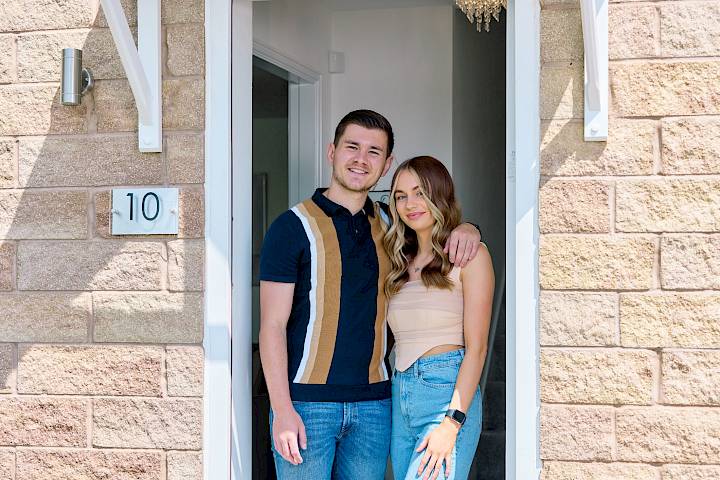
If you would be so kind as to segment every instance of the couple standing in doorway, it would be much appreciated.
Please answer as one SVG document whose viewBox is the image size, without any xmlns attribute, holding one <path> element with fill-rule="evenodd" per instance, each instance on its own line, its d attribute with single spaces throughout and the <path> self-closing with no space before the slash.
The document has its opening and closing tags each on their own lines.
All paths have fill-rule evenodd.
<svg viewBox="0 0 720 480">
<path fill-rule="evenodd" d="M 478 384 L 486 357 L 494 284 L 491 258 L 475 225 L 462 223 L 451 177 L 441 162 L 427 155 L 401 162 L 393 177 L 389 205 L 370 201 L 368 193 L 393 164 L 394 134 L 386 117 L 367 109 L 350 112 L 339 122 L 326 156 L 332 167 L 331 185 L 277 217 L 266 234 L 260 259 L 260 352 L 271 403 L 271 428 L 276 469 L 279 480 L 383 480 L 389 453 L 395 479 L 436 478 L 467 479 L 480 436 L 482 411 Z M 394 369 L 387 363 L 388 324 L 396 341 Z"/>
</svg>

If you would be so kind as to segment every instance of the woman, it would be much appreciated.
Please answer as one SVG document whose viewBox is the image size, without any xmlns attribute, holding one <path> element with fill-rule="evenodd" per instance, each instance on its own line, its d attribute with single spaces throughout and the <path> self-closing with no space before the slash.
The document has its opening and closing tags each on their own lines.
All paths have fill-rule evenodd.
<svg viewBox="0 0 720 480">
<path fill-rule="evenodd" d="M 446 478 L 467 479 L 480 436 L 482 412 L 479 382 L 485 360 L 494 286 L 494 277 L 490 255 L 483 244 L 477 256 L 463 268 L 453 267 L 442 248 L 451 231 L 460 223 L 460 214 L 451 177 L 441 162 L 432 157 L 420 156 L 400 164 L 393 178 L 390 202 L 391 225 L 385 234 L 384 243 L 391 261 L 391 270 L 386 280 L 385 289 L 389 302 L 387 319 L 395 337 L 395 372 L 392 383 L 392 424 L 391 457 L 395 479 L 437 478 L 440 473 Z"/>
</svg>

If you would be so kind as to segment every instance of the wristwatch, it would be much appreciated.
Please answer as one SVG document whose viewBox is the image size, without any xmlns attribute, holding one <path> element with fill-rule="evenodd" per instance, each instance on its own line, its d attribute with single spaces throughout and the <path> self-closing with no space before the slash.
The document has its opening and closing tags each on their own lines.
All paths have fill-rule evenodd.
<svg viewBox="0 0 720 480">
<path fill-rule="evenodd" d="M 459 410 L 455 409 L 448 409 L 445 415 L 447 417 L 452 421 L 461 426 L 465 423 L 466 417 L 465 413 Z"/>
</svg>

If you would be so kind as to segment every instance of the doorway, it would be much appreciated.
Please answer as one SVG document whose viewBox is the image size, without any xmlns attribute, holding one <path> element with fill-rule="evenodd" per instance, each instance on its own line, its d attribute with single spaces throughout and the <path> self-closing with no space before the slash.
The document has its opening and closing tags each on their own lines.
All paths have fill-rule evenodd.
<svg viewBox="0 0 720 480">
<path fill-rule="evenodd" d="M 514 116 L 517 112 L 517 106 L 514 102 L 507 105 L 507 110 L 514 118 L 508 117 L 507 122 L 507 130 L 509 134 L 513 133 L 507 137 L 507 147 L 499 157 L 502 162 L 507 156 L 508 162 L 503 162 L 506 169 L 505 178 L 508 186 L 507 195 L 508 200 L 516 198 L 516 188 L 515 181 L 521 176 L 515 169 L 516 164 L 515 160 L 517 157 L 518 151 L 515 144 L 517 127 L 516 120 Z M 508 265 L 511 265 L 511 259 L 518 250 L 517 246 L 521 244 L 516 241 L 516 235 L 518 232 L 518 213 L 517 209 L 521 206 L 514 202 L 508 201 L 504 208 L 501 207 L 497 210 L 506 212 L 508 221 L 508 236 L 505 241 L 508 247 L 506 254 L 508 261 Z M 304 28 L 307 28 L 306 22 L 309 21 L 307 17 L 316 15 L 307 5 L 307 2 L 303 2 L 303 8 L 307 11 L 303 12 L 298 11 L 297 5 L 292 5 L 294 2 L 258 2 L 255 5 L 263 9 L 272 8 L 272 3 L 282 7 L 286 11 L 282 14 L 287 18 L 293 18 L 296 23 L 296 30 L 300 31 Z M 329 105 L 333 102 L 330 93 L 330 88 L 322 90 L 319 96 L 321 104 L 318 110 L 320 111 L 320 120 L 318 123 L 322 126 L 317 130 L 321 133 L 319 136 L 326 140 L 330 138 L 330 132 L 327 130 L 332 127 L 337 119 L 333 117 L 332 109 Z M 526 459 L 535 464 L 528 468 L 522 471 L 529 472 L 533 471 L 533 477 L 536 470 L 536 452 L 531 450 L 525 450 L 521 445 L 530 445 L 535 444 L 532 439 L 519 438 L 511 432 L 509 432 L 507 445 L 509 446 L 508 455 L 508 459 L 514 462 L 517 454 L 526 454 Z M 508 429 L 515 429 L 514 423 L 522 417 L 518 413 L 513 396 L 513 389 L 511 385 L 508 389 L 509 393 L 507 403 L 512 408 L 508 409 L 508 416 L 514 418 L 508 418 Z M 234 298 L 233 307 L 233 315 L 242 314 L 242 312 L 248 310 L 244 302 L 245 294 L 239 294 Z M 247 454 L 241 452 L 247 452 L 251 451 L 246 444 L 243 448 L 242 442 L 238 442 L 237 444 L 233 444 L 233 452 L 237 451 L 237 456 L 233 456 L 233 464 L 240 462 L 241 456 Z M 242 246 L 237 249 L 233 248 L 235 253 L 233 256 L 233 271 L 243 270 L 247 268 L 242 265 L 247 262 L 236 263 L 236 257 L 246 249 Z M 515 279 L 510 278 L 508 283 L 509 287 L 508 296 L 508 303 L 516 302 L 516 292 Z M 278 29 L 277 26 L 271 24 L 261 25 L 262 28 L 266 28 L 271 31 L 275 31 L 282 39 L 287 40 L 288 36 L 288 30 Z M 316 174 L 316 180 L 314 185 L 320 185 L 326 182 L 328 177 L 328 171 L 321 168 L 322 163 L 319 163 L 319 174 Z M 514 38 L 515 17 L 512 17 L 513 5 L 511 1 L 511 15 L 508 19 L 508 39 Z M 233 399 L 236 423 L 238 420 L 240 409 L 243 401 L 241 397 L 234 394 Z M 512 345 L 513 339 L 513 328 L 508 328 L 508 358 L 515 354 L 515 350 Z M 243 382 L 247 375 L 239 371 L 235 368 L 237 364 L 233 360 L 233 366 L 234 370 L 233 377 L 233 382 Z M 240 171 L 245 169 L 246 167 L 242 165 L 242 157 L 234 156 L 235 172 L 235 176 Z M 509 470 L 507 478 L 531 478 L 530 476 L 516 477 L 520 472 L 516 465 Z M 508 98 L 512 97 L 514 93 L 517 94 L 517 90 L 513 85 L 514 78 L 509 71 L 507 81 L 508 86 L 513 86 L 512 92 L 508 91 Z M 519 152 L 527 155 L 526 161 L 538 157 L 533 153 L 527 151 L 533 149 L 526 146 Z M 332 3 L 340 6 L 345 5 L 345 10 L 338 11 L 348 11 L 347 8 L 351 3 L 356 6 L 358 2 L 347 2 L 337 1 Z M 511 371 L 514 373 L 514 369 L 518 369 L 517 363 L 509 362 L 507 367 L 509 376 Z M 508 322 L 517 310 L 514 305 L 508 305 L 508 311 L 510 316 Z M 255 23 L 256 18 L 249 18 L 244 14 L 244 20 L 251 20 L 243 25 L 246 27 Z M 307 50 L 317 50 L 323 52 L 323 60 L 327 61 L 327 49 L 316 49 L 311 47 Z M 238 242 L 243 242 L 243 235 L 238 235 L 233 238 L 234 245 L 238 245 Z M 242 335 L 233 337 L 233 345 L 239 342 L 245 341 Z M 513 68 L 517 66 L 516 57 L 508 54 L 508 60 L 512 62 Z M 398 100 L 405 99 L 403 90 L 396 90 Z M 535 226 L 531 220 L 530 227 L 530 242 L 532 245 L 532 237 Z M 346 57 L 345 66 L 349 68 L 352 64 L 352 59 Z M 455 159 L 452 154 L 444 157 L 449 159 L 451 165 L 455 163 Z M 322 80 L 324 81 L 329 77 L 329 72 L 321 72 Z M 526 370 L 533 371 L 534 360 L 532 360 L 529 370 L 525 364 L 521 366 Z M 531 166 L 531 174 L 528 184 L 531 188 L 533 184 L 533 175 Z M 240 425 L 233 425 L 233 431 L 238 431 L 244 428 Z M 532 422 L 526 423 L 532 430 L 537 423 L 533 420 Z M 242 470 L 246 470 L 249 461 L 242 461 Z M 534 25 L 532 18 L 523 17 L 524 21 Z M 537 133 L 533 131 L 529 134 L 530 140 L 528 143 L 532 144 L 532 137 Z M 233 56 L 243 51 L 248 51 L 241 49 L 234 49 Z M 531 348 L 523 351 L 532 357 L 533 353 Z M 237 318 L 233 321 L 233 325 L 242 321 L 242 317 Z M 234 202 L 235 207 L 233 215 L 235 216 L 235 211 L 239 212 L 238 208 L 238 203 Z M 532 324 L 535 315 L 528 317 L 528 322 Z M 233 106 L 233 118 L 235 118 L 237 109 Z M 241 475 L 235 478 L 247 478 L 239 473 L 235 470 L 237 475 Z M 368 2 L 373 4 L 376 8 L 380 2 Z M 441 132 L 435 131 L 433 136 L 439 136 Z M 234 17 L 233 22 L 233 29 L 237 28 Z M 243 35 L 246 40 L 248 39 L 247 30 Z M 426 4 L 431 3 L 436 4 L 440 2 L 419 2 Z M 240 150 L 245 150 L 245 144 L 242 144 Z M 529 165 L 536 165 L 535 161 L 530 161 Z M 508 50 L 515 50 L 515 46 L 509 47 Z M 235 346 L 233 346 L 233 357 L 235 357 Z M 244 42 L 244 48 L 247 48 L 248 42 Z M 244 329 L 237 329 L 233 328 L 233 331 L 241 331 Z M 454 131 L 454 121 L 450 121 L 452 126 Z M 236 142 L 233 142 L 233 150 L 235 150 Z M 237 181 L 233 175 L 233 184 Z M 519 412 L 526 416 L 528 412 Z M 235 122 L 233 128 L 240 124 Z M 532 62 L 527 64 L 532 68 Z M 233 93 L 238 92 L 233 87 Z M 529 116 L 532 117 L 532 107 Z M 238 302 L 242 303 L 237 309 Z M 513 361 L 516 362 L 518 359 L 514 357 Z M 530 271 L 530 278 L 534 274 Z M 236 282 L 234 288 L 239 287 Z M 403 1 L 402 4 L 411 3 Z M 384 109 L 375 107 L 380 111 Z M 242 347 L 237 350 L 242 352 Z M 531 402 L 533 397 L 528 397 Z M 530 124 L 535 120 L 529 120 Z M 437 128 L 443 128 L 442 124 Z M 515 377 L 511 378 L 515 383 Z M 410 155 L 404 155 L 400 158 L 405 157 Z M 535 250 L 529 249 L 531 253 Z M 233 75 L 234 78 L 241 78 Z M 521 155 L 519 158 L 526 158 Z M 526 208 L 527 204 L 521 207 Z M 241 0 L 236 0 L 236 4 Z M 242 63 L 248 64 L 244 60 Z M 522 253 L 527 253 L 524 249 Z M 501 197 L 500 201 L 505 200 Z M 530 285 L 534 284 L 531 280 Z M 240 3 L 246 3 L 242 0 Z M 239 28 L 243 28 L 241 24 Z M 532 16 L 532 11 L 529 15 Z M 503 120 L 502 124 L 506 123 Z M 528 213 L 524 210 L 523 213 Z M 233 388 L 234 392 L 237 389 Z M 244 114 L 238 113 L 242 116 Z M 233 276 L 235 279 L 235 272 Z"/>
</svg>

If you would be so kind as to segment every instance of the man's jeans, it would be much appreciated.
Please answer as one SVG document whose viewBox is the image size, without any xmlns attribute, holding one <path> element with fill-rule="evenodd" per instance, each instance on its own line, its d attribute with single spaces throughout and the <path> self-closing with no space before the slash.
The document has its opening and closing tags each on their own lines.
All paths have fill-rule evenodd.
<svg viewBox="0 0 720 480">
<path fill-rule="evenodd" d="M 383 480 L 385 472 L 390 448 L 391 420 L 391 399 L 356 402 L 293 402 L 294 407 L 302 419 L 305 426 L 307 438 L 307 450 L 299 450 L 304 462 L 297 466 L 288 462 L 273 448 L 277 475 L 279 480 Z M 273 415 L 271 411 L 270 424 L 272 430 Z"/>
</svg>

